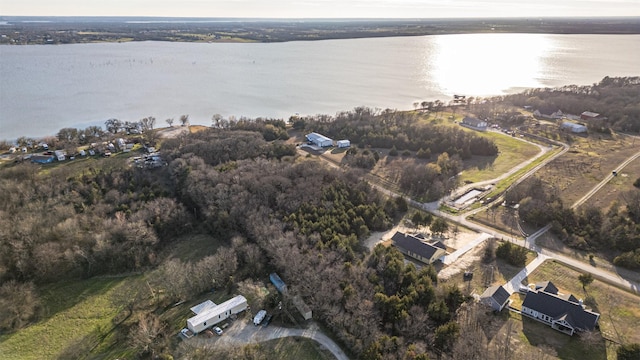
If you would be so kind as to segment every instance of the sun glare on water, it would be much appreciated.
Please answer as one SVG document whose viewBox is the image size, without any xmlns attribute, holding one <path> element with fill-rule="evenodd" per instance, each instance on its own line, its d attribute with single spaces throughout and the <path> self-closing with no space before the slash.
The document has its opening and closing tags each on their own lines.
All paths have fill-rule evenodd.
<svg viewBox="0 0 640 360">
<path fill-rule="evenodd" d="M 424 66 L 434 70 L 432 79 L 444 94 L 467 94 L 477 96 L 492 95 L 504 93 L 511 88 L 532 88 L 541 86 L 539 79 L 543 78 L 545 56 L 553 47 L 552 41 L 543 35 L 535 34 L 530 35 L 516 34 L 465 34 L 436 37 L 435 56 L 425 56 Z"/>
</svg>

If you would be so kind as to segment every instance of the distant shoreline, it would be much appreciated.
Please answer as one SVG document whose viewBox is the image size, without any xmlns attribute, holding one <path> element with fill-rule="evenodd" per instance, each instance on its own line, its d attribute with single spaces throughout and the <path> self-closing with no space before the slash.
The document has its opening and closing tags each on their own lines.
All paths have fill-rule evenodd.
<svg viewBox="0 0 640 360">
<path fill-rule="evenodd" d="M 0 44 L 19 45 L 151 41 L 219 43 L 238 42 L 258 42 L 262 43 L 296 41 L 437 35 L 481 33 L 589 34 L 608 34 L 613 35 L 640 34 L 640 17 L 566 18 L 501 18 L 413 19 L 258 19 L 184 18 L 114 17 L 18 17 L 0 16 Z"/>
</svg>

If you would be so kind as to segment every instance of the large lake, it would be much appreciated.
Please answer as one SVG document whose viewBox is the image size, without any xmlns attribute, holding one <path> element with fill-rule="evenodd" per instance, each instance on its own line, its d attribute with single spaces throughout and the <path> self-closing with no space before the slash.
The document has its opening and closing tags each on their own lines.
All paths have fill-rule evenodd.
<svg viewBox="0 0 640 360">
<path fill-rule="evenodd" d="M 165 118 L 189 114 L 192 124 L 209 124 L 213 114 L 255 117 L 288 117 L 293 114 L 331 114 L 363 105 L 381 108 L 410 109 L 415 101 L 440 99 L 447 102 L 453 94 L 485 96 L 517 92 L 524 88 L 561 86 L 568 84 L 589 85 L 607 76 L 640 76 L 640 35 L 469 34 L 277 43 L 219 43 L 215 44 L 150 42 L 83 44 L 51 46 L 0 46 L 0 139 L 14 139 L 21 135 L 38 136 L 54 134 L 62 127 L 84 127 L 102 123 L 109 118 L 134 121 L 147 116 L 156 116 L 158 126 L 166 126 Z"/>
</svg>

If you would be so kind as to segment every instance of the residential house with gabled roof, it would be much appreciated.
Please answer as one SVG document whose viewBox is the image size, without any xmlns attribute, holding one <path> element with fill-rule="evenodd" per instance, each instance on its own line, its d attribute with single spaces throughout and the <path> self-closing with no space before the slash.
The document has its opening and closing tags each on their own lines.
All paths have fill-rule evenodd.
<svg viewBox="0 0 640 360">
<path fill-rule="evenodd" d="M 396 232 L 391 238 L 394 246 L 396 246 L 403 254 L 426 264 L 431 264 L 446 254 L 446 247 L 441 241 L 430 241 L 416 236 L 400 232 Z"/>
<path fill-rule="evenodd" d="M 480 297 L 480 302 L 492 308 L 497 311 L 501 311 L 505 307 L 509 301 L 510 294 L 503 286 L 499 285 L 495 285 L 488 288 Z"/>
<path fill-rule="evenodd" d="M 548 282 L 537 283 L 534 289 L 527 292 L 525 299 L 522 305 L 522 314 L 530 317 L 547 324 L 554 329 L 569 335 L 573 335 L 575 331 L 588 331 L 592 330 L 596 327 L 600 314 L 587 310 L 584 306 L 581 301 L 571 294 L 561 294 L 553 283 Z"/>
<path fill-rule="evenodd" d="M 482 131 L 486 131 L 488 124 L 487 122 L 473 117 L 464 117 L 460 124 L 467 127 L 477 130 Z"/>
</svg>

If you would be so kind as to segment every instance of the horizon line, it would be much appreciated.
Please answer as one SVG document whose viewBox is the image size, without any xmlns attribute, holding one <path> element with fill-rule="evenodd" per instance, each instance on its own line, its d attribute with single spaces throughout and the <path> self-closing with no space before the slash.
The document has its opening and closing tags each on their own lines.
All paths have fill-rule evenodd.
<svg viewBox="0 0 640 360">
<path fill-rule="evenodd" d="M 474 19 L 481 20 L 492 19 L 490 20 L 519 19 L 525 20 L 530 19 L 606 19 L 617 18 L 636 19 L 640 20 L 640 16 L 636 15 L 613 15 L 601 16 L 597 15 L 589 16 L 556 16 L 552 15 L 538 16 L 508 16 L 454 17 L 230 17 L 232 16 L 220 17 L 186 16 L 166 16 L 144 15 L 4 15 L 0 14 L 0 19 L 11 18 L 135 18 L 164 19 L 208 19 L 269 20 L 400 20 L 466 20 Z"/>
</svg>

